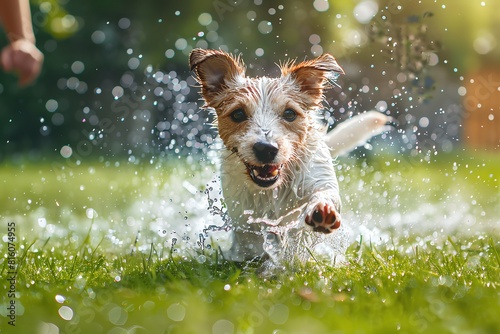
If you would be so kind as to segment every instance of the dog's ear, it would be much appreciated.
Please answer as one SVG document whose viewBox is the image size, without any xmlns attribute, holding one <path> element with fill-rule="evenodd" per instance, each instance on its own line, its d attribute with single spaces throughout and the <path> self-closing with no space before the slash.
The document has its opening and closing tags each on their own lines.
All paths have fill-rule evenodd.
<svg viewBox="0 0 500 334">
<path fill-rule="evenodd" d="M 321 56 L 311 60 L 305 61 L 295 65 L 294 63 L 286 64 L 281 67 L 282 76 L 290 76 L 297 82 L 301 90 L 311 99 L 307 101 L 313 105 L 317 105 L 323 100 L 323 89 L 330 87 L 330 81 L 336 79 L 337 76 L 344 73 L 343 69 L 339 66 L 334 57 L 331 54 L 327 53 Z"/>
<path fill-rule="evenodd" d="M 239 57 L 234 57 L 225 52 L 216 50 L 208 50 L 196 48 L 191 52 L 189 62 L 191 70 L 194 71 L 196 80 L 201 84 L 201 92 L 203 97 L 208 105 L 219 93 L 235 82 L 244 77 L 245 67 L 243 63 Z"/>
</svg>

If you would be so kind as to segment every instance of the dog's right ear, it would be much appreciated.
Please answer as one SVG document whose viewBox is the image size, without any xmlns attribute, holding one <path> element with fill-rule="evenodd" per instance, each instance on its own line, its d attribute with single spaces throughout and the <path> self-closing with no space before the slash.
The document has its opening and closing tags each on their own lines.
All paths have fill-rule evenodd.
<svg viewBox="0 0 500 334">
<path fill-rule="evenodd" d="M 239 57 L 234 57 L 224 51 L 214 50 L 208 50 L 197 48 L 191 51 L 189 62 L 191 70 L 194 71 L 196 80 L 201 84 L 201 93 L 206 102 L 207 106 L 210 106 L 213 99 L 224 90 L 245 77 L 245 66 Z"/>
</svg>

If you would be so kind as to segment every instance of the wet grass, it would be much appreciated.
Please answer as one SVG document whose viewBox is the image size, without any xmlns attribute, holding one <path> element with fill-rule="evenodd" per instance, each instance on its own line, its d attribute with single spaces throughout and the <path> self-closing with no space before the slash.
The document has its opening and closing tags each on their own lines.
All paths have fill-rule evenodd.
<svg viewBox="0 0 500 334">
<path fill-rule="evenodd" d="M 0 202 L 3 240 L 0 247 L 6 255 L 0 259 L 1 293 L 0 332 L 13 333 L 305 333 L 497 333 L 500 326 L 500 236 L 496 225 L 455 235 L 415 229 L 403 234 L 395 229 L 385 230 L 391 237 L 386 241 L 376 243 L 362 236 L 349 247 L 344 264 L 334 266 L 317 261 L 292 266 L 265 277 L 259 275 L 260 263 L 238 264 L 225 261 L 215 247 L 208 249 L 194 245 L 191 253 L 182 252 L 169 242 L 148 244 L 144 233 L 137 236 L 146 246 L 138 251 L 133 237 L 128 245 L 116 247 L 95 227 L 110 218 L 122 223 L 120 212 L 130 210 L 131 198 L 148 199 L 158 195 L 154 190 L 168 184 L 173 188 L 171 198 L 180 193 L 183 175 L 195 187 L 200 187 L 207 179 L 199 177 L 200 171 L 173 165 L 161 169 L 126 164 L 108 166 L 95 164 L 56 171 L 44 165 L 4 166 L 0 169 L 2 188 L 9 189 L 6 201 Z M 340 170 L 348 206 L 361 212 L 373 210 L 379 205 L 391 206 L 396 195 L 402 207 L 418 198 L 423 201 L 442 201 L 459 188 L 462 197 L 475 202 L 487 217 L 497 212 L 499 189 L 498 158 L 461 156 L 459 160 L 446 157 L 429 165 L 416 165 L 382 158 L 365 164 L 344 164 Z M 30 212 L 44 209 L 47 221 L 81 225 L 62 237 L 39 235 L 30 227 Z M 15 258 L 17 273 L 15 284 L 16 298 L 8 297 L 9 258 L 7 224 L 16 221 Z M 15 300 L 16 314 L 15 327 L 8 325 L 8 304 Z M 355 198 L 361 180 L 371 194 L 360 199 Z M 99 219 L 88 219 L 85 212 L 90 206 L 100 213 Z M 438 232 L 442 217 L 436 214 L 434 223 Z M 354 207 L 356 201 L 365 202 L 364 206 Z"/>
<path fill-rule="evenodd" d="M 500 245 L 492 236 L 457 240 L 451 237 L 443 243 L 428 241 L 408 241 L 406 253 L 391 245 L 372 247 L 366 243 L 354 244 L 348 251 L 346 264 L 335 267 L 316 262 L 290 268 L 266 278 L 258 276 L 258 263 L 243 266 L 226 261 L 216 252 L 181 258 L 169 253 L 162 259 L 153 248 L 149 253 L 115 255 L 105 254 L 87 244 L 78 249 L 58 250 L 51 248 L 50 241 L 40 250 L 32 253 L 26 245 L 19 253 L 17 309 L 23 313 L 16 318 L 16 331 L 22 333 L 51 333 L 48 328 L 57 326 L 61 332 L 106 333 L 274 333 L 363 333 L 418 333 L 495 333 L 500 325 L 498 314 L 500 310 Z"/>
<path fill-rule="evenodd" d="M 3 190 L 4 200 L 0 202 L 0 211 L 4 216 L 23 214 L 42 208 L 50 214 L 54 219 L 59 218 L 62 209 L 66 210 L 72 216 L 84 217 L 88 207 L 92 207 L 98 212 L 109 212 L 122 211 L 129 207 L 132 200 L 148 195 L 154 189 L 161 189 L 166 185 L 179 183 L 180 178 L 191 179 L 194 173 L 200 173 L 199 164 L 186 165 L 166 162 L 157 163 L 153 166 L 147 163 L 139 164 L 131 164 L 124 161 L 107 162 L 89 161 L 81 164 L 60 162 L 56 163 L 50 161 L 38 163 L 4 164 L 0 169 L 0 186 Z"/>
</svg>

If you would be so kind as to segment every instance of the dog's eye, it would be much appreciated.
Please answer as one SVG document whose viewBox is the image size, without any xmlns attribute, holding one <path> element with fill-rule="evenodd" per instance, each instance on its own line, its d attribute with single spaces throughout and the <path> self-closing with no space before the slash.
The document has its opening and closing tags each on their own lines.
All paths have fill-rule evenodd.
<svg viewBox="0 0 500 334">
<path fill-rule="evenodd" d="M 283 116 L 283 119 L 289 122 L 291 122 L 295 120 L 297 116 L 297 114 L 294 110 L 290 109 L 286 109 L 283 113 L 282 118 Z"/>
<path fill-rule="evenodd" d="M 237 109 L 233 111 L 230 116 L 233 121 L 239 123 L 245 121 L 247 118 L 247 116 L 243 109 Z"/>
</svg>

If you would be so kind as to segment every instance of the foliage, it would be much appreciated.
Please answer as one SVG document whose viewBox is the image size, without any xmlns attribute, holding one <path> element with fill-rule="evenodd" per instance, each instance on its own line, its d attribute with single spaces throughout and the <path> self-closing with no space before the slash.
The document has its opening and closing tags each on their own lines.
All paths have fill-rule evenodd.
<svg viewBox="0 0 500 334">
<path fill-rule="evenodd" d="M 198 95 L 187 67 L 187 55 L 193 47 L 220 48 L 243 54 L 252 75 L 276 74 L 275 64 L 281 60 L 310 57 L 326 52 L 334 53 L 349 75 L 338 82 L 342 89 L 327 98 L 332 108 L 329 112 L 337 118 L 346 118 L 351 113 L 379 107 L 376 102 L 386 102 L 386 111 L 394 115 L 425 114 L 435 112 L 419 105 L 430 98 L 447 100 L 449 92 L 433 92 L 431 88 L 450 84 L 446 78 L 433 74 L 437 68 L 449 72 L 458 66 L 463 76 L 475 53 L 470 47 L 475 31 L 489 31 L 494 10 L 484 11 L 477 3 L 445 1 L 446 5 L 428 1 L 419 2 L 399 1 L 400 7 L 391 2 L 364 1 L 357 5 L 350 1 L 291 1 L 284 4 L 270 4 L 260 1 L 235 1 L 179 2 L 152 0 L 145 3 L 134 1 L 75 1 L 33 0 L 32 5 L 33 20 L 38 46 L 45 55 L 44 70 L 36 85 L 23 90 L 18 88 L 13 75 L 0 72 L 0 128 L 5 140 L 1 142 L 0 159 L 15 159 L 18 152 L 29 153 L 32 160 L 38 160 L 48 152 L 57 152 L 68 144 L 81 159 L 89 156 L 106 158 L 111 155 L 131 155 L 146 159 L 153 155 L 175 155 L 182 151 L 202 150 L 214 137 L 208 114 L 198 112 Z M 405 69 L 419 68 L 415 73 L 401 73 L 416 86 L 410 89 L 404 79 L 393 80 L 401 70 L 402 60 Z M 425 35 L 411 33 L 399 35 L 386 26 L 399 27 L 411 32 L 428 26 Z M 429 68 L 428 57 L 438 42 L 445 43 L 434 58 L 440 62 Z M 462 24 L 470 19 L 482 28 L 466 29 L 468 45 L 464 46 Z M 384 39 L 391 36 L 391 43 L 370 41 L 373 26 Z M 463 19 L 450 21 L 448 11 L 462 12 Z M 472 8 L 485 20 L 478 20 L 466 14 Z M 411 53 L 411 58 L 399 59 L 406 49 Z M 0 35 L 0 46 L 7 43 L 5 35 Z M 412 18 L 426 16 L 426 20 L 415 22 Z M 459 103 L 459 97 L 455 93 L 454 102 Z M 395 55 L 388 54 L 395 47 Z M 448 106 L 440 104 L 442 110 Z"/>
</svg>

